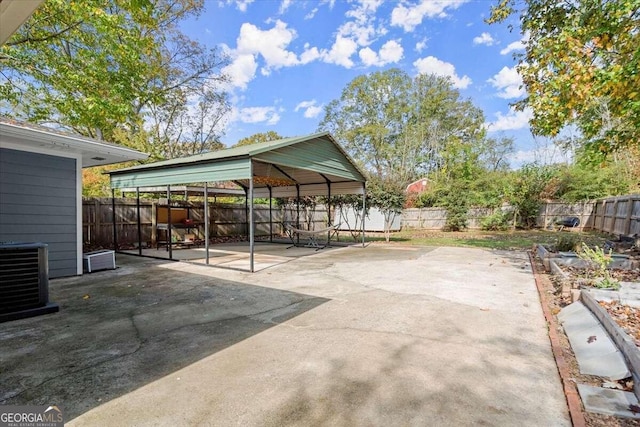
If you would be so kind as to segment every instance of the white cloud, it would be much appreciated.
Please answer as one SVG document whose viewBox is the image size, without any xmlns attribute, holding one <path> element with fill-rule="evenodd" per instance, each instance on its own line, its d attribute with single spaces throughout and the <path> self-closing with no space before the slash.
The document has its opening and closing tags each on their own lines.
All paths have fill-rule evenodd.
<svg viewBox="0 0 640 427">
<path fill-rule="evenodd" d="M 306 15 L 305 14 L 304 20 L 310 20 L 314 18 L 316 13 L 318 12 L 319 8 L 317 7 L 313 9 Z"/>
<path fill-rule="evenodd" d="M 406 6 L 401 3 L 393 9 L 391 16 L 391 25 L 396 26 L 401 26 L 406 32 L 410 32 L 420 25 L 425 17 L 430 18 L 443 18 L 447 16 L 446 9 L 456 9 L 469 0 L 421 0 L 418 4 Z"/>
<path fill-rule="evenodd" d="M 237 9 L 241 11 L 242 12 L 246 12 L 248 5 L 254 2 L 254 0 L 227 0 L 225 4 L 235 4 Z"/>
<path fill-rule="evenodd" d="M 394 40 L 390 40 L 385 43 L 381 48 L 379 52 L 380 59 L 386 64 L 391 63 L 396 63 L 402 59 L 404 51 L 399 41 Z"/>
<path fill-rule="evenodd" d="M 287 66 L 298 65 L 298 59 L 296 54 L 286 49 L 287 47 L 296 36 L 295 30 L 287 28 L 287 24 L 277 19 L 272 29 L 264 31 L 252 24 L 248 23 L 242 24 L 239 35 L 237 39 L 237 47 L 236 49 L 239 54 L 260 54 L 267 63 L 263 70 L 267 73 L 272 69 L 276 69 Z"/>
<path fill-rule="evenodd" d="M 492 36 L 488 33 L 484 32 L 479 36 L 474 37 L 473 42 L 474 44 L 479 45 L 485 45 L 489 46 L 494 45 L 495 41 Z"/>
<path fill-rule="evenodd" d="M 372 40 L 376 34 L 376 31 L 373 25 L 367 24 L 362 24 L 354 21 L 350 21 L 343 24 L 338 30 L 338 36 L 346 37 L 351 39 L 355 41 L 359 46 L 366 46 L 371 44 Z"/>
<path fill-rule="evenodd" d="M 377 64 L 379 60 L 378 57 L 377 53 L 370 48 L 369 47 L 365 47 L 359 51 L 359 56 L 362 62 L 367 66 L 372 66 Z"/>
<path fill-rule="evenodd" d="M 282 0 L 279 10 L 279 14 L 283 14 L 291 5 L 293 1 L 294 0 Z"/>
<path fill-rule="evenodd" d="M 491 78 L 486 80 L 499 90 L 497 96 L 505 99 L 518 98 L 526 94 L 522 79 L 515 66 L 511 68 L 505 66 L 496 74 Z"/>
<path fill-rule="evenodd" d="M 517 111 L 511 106 L 509 111 L 505 116 L 500 112 L 495 114 L 497 120 L 486 124 L 487 130 L 491 132 L 509 130 L 515 130 L 527 128 L 529 125 L 529 121 L 533 115 L 531 109 L 526 109 L 523 111 Z"/>
<path fill-rule="evenodd" d="M 246 89 L 247 85 L 255 76 L 257 68 L 257 64 L 254 55 L 250 54 L 245 54 L 241 55 L 237 55 L 231 63 L 222 70 L 222 72 L 230 77 L 230 83 L 234 86 L 242 89 Z"/>
<path fill-rule="evenodd" d="M 306 43 L 304 47 L 305 48 L 304 52 L 300 55 L 300 63 L 302 64 L 306 64 L 315 60 L 321 57 L 322 56 L 317 47 L 310 47 L 309 43 Z"/>
<path fill-rule="evenodd" d="M 359 51 L 359 55 L 362 62 L 367 66 L 383 66 L 390 63 L 397 63 L 402 57 L 404 52 L 402 47 L 398 41 L 390 40 L 383 45 L 378 53 L 377 53 L 367 46 Z"/>
<path fill-rule="evenodd" d="M 386 34 L 388 30 L 381 25 L 376 25 L 376 12 L 384 0 L 358 0 L 351 2 L 356 5 L 344 14 L 349 19 L 338 28 L 335 41 L 330 50 L 323 49 L 320 53 L 323 61 L 340 65 L 349 68 L 354 67 L 354 62 L 351 58 L 358 50 L 361 47 L 366 47 L 372 44 L 377 38 Z M 377 53 L 370 49 L 364 51 L 363 55 L 367 60 L 376 62 L 380 59 L 374 59 L 372 54 L 378 56 L 382 53 Z M 385 54 L 388 62 L 392 62 L 393 55 L 397 55 L 397 48 L 396 52 L 386 51 Z"/>
<path fill-rule="evenodd" d="M 527 163 L 537 163 L 543 165 L 548 165 L 562 163 L 566 163 L 568 164 L 572 162 L 573 156 L 571 152 L 564 152 L 559 148 L 553 144 L 536 147 L 535 149 L 525 150 L 519 150 L 511 154 L 507 155 L 507 159 L 512 166 L 512 168 L 518 168 Z"/>
<path fill-rule="evenodd" d="M 525 49 L 525 44 L 529 39 L 529 34 L 525 33 L 522 39 L 511 43 L 505 48 L 500 51 L 500 55 L 505 55 L 510 53 L 514 51 L 521 50 Z"/>
<path fill-rule="evenodd" d="M 275 107 L 246 107 L 244 108 L 240 108 L 237 112 L 236 118 L 240 121 L 244 123 L 260 123 L 265 122 L 269 125 L 274 125 L 278 123 L 280 119 L 280 116 L 277 111 Z"/>
<path fill-rule="evenodd" d="M 332 10 L 335 4 L 335 0 L 321 0 L 316 7 L 311 10 L 304 18 L 304 20 L 306 20 L 313 19 L 318 11 L 319 11 L 319 8 L 325 5 L 328 5 L 329 9 Z"/>
<path fill-rule="evenodd" d="M 303 114 L 305 118 L 316 118 L 322 111 L 322 106 L 316 105 L 317 101 L 315 99 L 310 101 L 302 101 L 296 106 L 294 111 L 304 110 L 304 114 Z"/>
<path fill-rule="evenodd" d="M 466 75 L 460 77 L 456 74 L 454 65 L 450 63 L 442 61 L 437 58 L 432 56 L 427 57 L 416 60 L 413 64 L 417 69 L 419 74 L 432 74 L 445 77 L 449 77 L 454 87 L 460 89 L 466 89 L 473 81 Z"/>
<path fill-rule="evenodd" d="M 357 2 L 357 7 L 351 10 L 347 11 L 345 15 L 348 17 L 353 17 L 357 20 L 363 22 L 367 20 L 369 16 L 374 15 L 379 7 L 383 4 L 383 0 L 360 0 Z"/>
<path fill-rule="evenodd" d="M 417 42 L 415 46 L 415 50 L 419 53 L 421 53 L 427 45 L 427 39 L 425 38 L 424 37 L 421 41 Z"/>
<path fill-rule="evenodd" d="M 511 43 L 505 48 L 500 51 L 500 55 L 505 55 L 511 52 L 524 49 L 525 47 L 524 43 L 520 40 Z"/>
<path fill-rule="evenodd" d="M 223 70 L 230 76 L 233 86 L 245 89 L 250 81 L 255 77 L 258 64 L 258 57 L 261 56 L 264 60 L 264 65 L 261 69 L 261 75 L 269 75 L 275 69 L 309 63 L 323 57 L 316 47 L 311 48 L 309 44 L 305 44 L 305 49 L 299 59 L 295 52 L 288 51 L 288 47 L 297 35 L 295 30 L 288 28 L 287 24 L 276 19 L 273 28 L 264 31 L 251 23 L 243 23 L 236 41 L 237 45 L 235 50 L 226 48 L 226 52 L 232 59 L 232 63 Z"/>
<path fill-rule="evenodd" d="M 350 58 L 356 51 L 358 46 L 356 42 L 351 39 L 338 36 L 337 37 L 330 51 L 323 50 L 322 57 L 325 62 L 332 63 L 344 66 L 346 68 L 351 68 L 354 64 Z"/>
</svg>

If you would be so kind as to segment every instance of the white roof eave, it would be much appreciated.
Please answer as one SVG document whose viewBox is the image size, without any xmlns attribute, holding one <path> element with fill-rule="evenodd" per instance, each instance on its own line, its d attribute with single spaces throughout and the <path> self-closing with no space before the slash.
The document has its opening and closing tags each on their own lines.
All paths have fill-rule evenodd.
<svg viewBox="0 0 640 427">
<path fill-rule="evenodd" d="M 126 147 L 104 143 L 99 141 L 81 137 L 76 137 L 72 135 L 64 135 L 37 129 L 28 128 L 17 125 L 5 123 L 0 123 L 0 142 L 2 142 L 3 136 L 12 136 L 21 140 L 21 143 L 32 148 L 42 148 L 63 153 L 73 153 L 82 157 L 82 167 L 88 167 L 105 165 L 129 161 L 144 160 L 148 158 L 148 154 L 143 153 Z"/>
</svg>

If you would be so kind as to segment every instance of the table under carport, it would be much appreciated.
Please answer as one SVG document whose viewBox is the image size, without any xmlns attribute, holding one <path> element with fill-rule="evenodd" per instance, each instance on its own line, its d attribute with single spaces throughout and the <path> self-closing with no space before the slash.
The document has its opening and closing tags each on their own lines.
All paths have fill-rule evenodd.
<svg viewBox="0 0 640 427">
<path fill-rule="evenodd" d="M 362 207 L 364 213 L 366 196 L 366 176 L 328 131 L 301 137 L 297 137 L 237 147 L 142 165 L 109 172 L 113 199 L 116 191 L 136 189 L 138 202 L 141 188 L 164 186 L 167 191 L 167 205 L 171 204 L 171 186 L 196 184 L 203 185 L 206 264 L 209 264 L 209 214 L 208 201 L 209 189 L 212 183 L 232 182 L 241 187 L 248 202 L 249 222 L 249 271 L 254 272 L 255 233 L 254 212 L 254 198 L 268 198 L 270 202 L 274 198 L 296 197 L 298 201 L 302 196 L 325 196 L 329 199 L 334 195 L 357 194 L 362 195 Z M 114 250 L 117 241 L 114 214 Z M 169 217 L 167 234 L 171 235 L 171 221 Z M 364 217 L 362 223 L 362 243 L 364 246 Z M 169 258 L 173 259 L 169 244 Z M 140 213 L 138 208 L 138 224 L 140 220 Z"/>
</svg>

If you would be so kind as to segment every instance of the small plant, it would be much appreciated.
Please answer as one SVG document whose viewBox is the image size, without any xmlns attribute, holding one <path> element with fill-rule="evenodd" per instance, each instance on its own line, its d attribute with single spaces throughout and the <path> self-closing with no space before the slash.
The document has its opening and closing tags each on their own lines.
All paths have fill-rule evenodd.
<svg viewBox="0 0 640 427">
<path fill-rule="evenodd" d="M 608 267 L 613 261 L 611 248 L 608 252 L 596 245 L 592 250 L 586 243 L 582 243 L 582 248 L 578 255 L 579 258 L 586 261 L 591 265 L 595 267 L 595 272 L 598 277 L 602 277 L 602 280 L 595 282 L 594 286 L 598 288 L 608 288 L 619 289 L 619 283 L 611 277 L 610 272 Z"/>
<path fill-rule="evenodd" d="M 581 245 L 585 245 L 575 236 L 570 234 L 561 234 L 558 238 L 555 244 L 556 251 L 562 252 L 573 251 L 579 252 Z"/>
</svg>

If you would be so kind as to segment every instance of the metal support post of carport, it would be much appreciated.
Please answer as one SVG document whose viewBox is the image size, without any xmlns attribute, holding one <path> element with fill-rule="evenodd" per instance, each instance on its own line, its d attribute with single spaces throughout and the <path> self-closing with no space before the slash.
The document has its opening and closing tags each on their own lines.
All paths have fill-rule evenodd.
<svg viewBox="0 0 640 427">
<path fill-rule="evenodd" d="M 138 253 L 141 257 L 142 253 L 142 241 L 141 222 L 141 218 L 140 195 L 140 191 L 139 187 L 136 187 L 136 201 L 137 223 L 137 227 L 138 249 Z"/>
<path fill-rule="evenodd" d="M 171 206 L 171 192 L 170 185 L 167 185 L 167 224 L 167 242 L 169 254 L 169 259 L 173 260 L 172 251 L 172 229 Z"/>
<path fill-rule="evenodd" d="M 209 247 L 209 217 L 208 194 L 208 182 L 205 182 L 204 185 L 204 228 L 205 250 L 206 253 L 205 262 L 208 266 L 210 262 Z"/>
<path fill-rule="evenodd" d="M 362 247 L 365 247 L 365 229 L 366 207 L 366 182 L 363 182 L 363 186 L 362 213 Z"/>
<path fill-rule="evenodd" d="M 253 161 L 250 164 L 250 174 L 248 194 L 249 200 L 249 230 L 250 252 L 250 272 L 254 272 L 254 220 L 254 190 L 253 167 Z"/>
<path fill-rule="evenodd" d="M 117 223 L 116 214 L 115 193 L 115 188 L 112 188 L 112 215 L 113 237 L 113 245 L 114 251 L 118 252 L 117 237 Z"/>
</svg>

